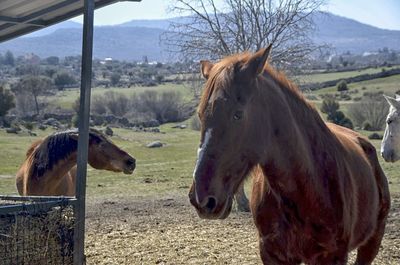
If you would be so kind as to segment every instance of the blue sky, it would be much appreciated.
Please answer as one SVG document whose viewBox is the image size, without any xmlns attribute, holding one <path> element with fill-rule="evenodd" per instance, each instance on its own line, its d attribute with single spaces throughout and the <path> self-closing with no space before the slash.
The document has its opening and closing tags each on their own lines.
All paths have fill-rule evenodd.
<svg viewBox="0 0 400 265">
<path fill-rule="evenodd" d="M 372 25 L 380 28 L 400 30 L 400 0 L 328 0 L 328 5 L 323 9 L 335 14 L 354 19 L 366 24 Z M 118 24 L 129 21 L 133 19 L 160 19 L 173 16 L 167 13 L 168 4 L 172 1 L 164 0 L 142 0 L 142 2 L 120 2 L 95 11 L 95 25 L 109 25 Z M 82 21 L 81 16 L 74 19 L 74 21 Z"/>
</svg>

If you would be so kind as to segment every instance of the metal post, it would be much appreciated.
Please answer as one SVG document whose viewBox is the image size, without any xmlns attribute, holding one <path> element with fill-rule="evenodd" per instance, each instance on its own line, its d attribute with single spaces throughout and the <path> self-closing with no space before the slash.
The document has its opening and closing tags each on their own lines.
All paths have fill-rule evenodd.
<svg viewBox="0 0 400 265">
<path fill-rule="evenodd" d="M 90 101 L 91 89 L 92 67 L 93 34 L 94 1 L 95 0 L 84 0 L 83 40 L 82 45 L 82 60 L 80 98 L 79 119 L 79 134 L 78 145 L 77 166 L 76 193 L 77 202 L 75 208 L 75 213 L 76 219 L 74 234 L 74 265 L 80 265 L 85 264 L 84 246 L 85 224 L 85 207 L 86 185 L 86 180 L 88 153 L 89 127 Z"/>
</svg>

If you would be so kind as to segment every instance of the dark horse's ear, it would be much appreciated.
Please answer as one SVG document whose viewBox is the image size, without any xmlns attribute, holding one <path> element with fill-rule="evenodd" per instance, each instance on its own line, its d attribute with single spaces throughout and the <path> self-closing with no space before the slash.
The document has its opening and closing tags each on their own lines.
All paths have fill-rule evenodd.
<svg viewBox="0 0 400 265">
<path fill-rule="evenodd" d="M 247 62 L 243 65 L 242 70 L 244 72 L 250 76 L 255 77 L 263 73 L 263 70 L 269 55 L 272 45 L 270 44 L 267 48 L 263 48 L 258 51 L 251 56 Z"/>
<path fill-rule="evenodd" d="M 204 78 L 207 79 L 208 79 L 210 73 L 212 68 L 214 65 L 214 64 L 207 60 L 202 60 L 200 61 L 201 67 L 201 72 Z"/>
</svg>

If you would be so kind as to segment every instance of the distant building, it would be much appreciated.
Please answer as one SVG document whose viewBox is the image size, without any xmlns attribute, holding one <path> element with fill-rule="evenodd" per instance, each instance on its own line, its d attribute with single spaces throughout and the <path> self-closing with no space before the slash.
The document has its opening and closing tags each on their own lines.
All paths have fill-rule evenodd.
<svg viewBox="0 0 400 265">
<path fill-rule="evenodd" d="M 110 63 L 114 60 L 110 57 L 106 57 L 106 58 L 103 59 L 105 60 L 100 61 L 100 64 L 105 65 L 103 64 Z"/>
</svg>

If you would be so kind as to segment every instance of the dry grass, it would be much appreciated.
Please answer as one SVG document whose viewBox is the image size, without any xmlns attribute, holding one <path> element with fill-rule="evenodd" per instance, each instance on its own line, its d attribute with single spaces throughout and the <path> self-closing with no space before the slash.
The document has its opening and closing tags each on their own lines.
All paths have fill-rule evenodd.
<svg viewBox="0 0 400 265">
<path fill-rule="evenodd" d="M 218 221 L 200 220 L 185 196 L 172 196 L 161 198 L 148 197 L 144 198 L 114 198 L 110 200 L 96 201 L 89 202 L 86 249 L 88 264 L 147 264 L 262 264 L 258 252 L 257 232 L 250 214 L 246 214 L 234 212 L 225 220 Z M 396 265 L 400 263 L 400 198 L 395 198 L 382 248 L 374 264 L 387 265 Z M 350 260 L 355 260 L 353 252 Z"/>
</svg>

